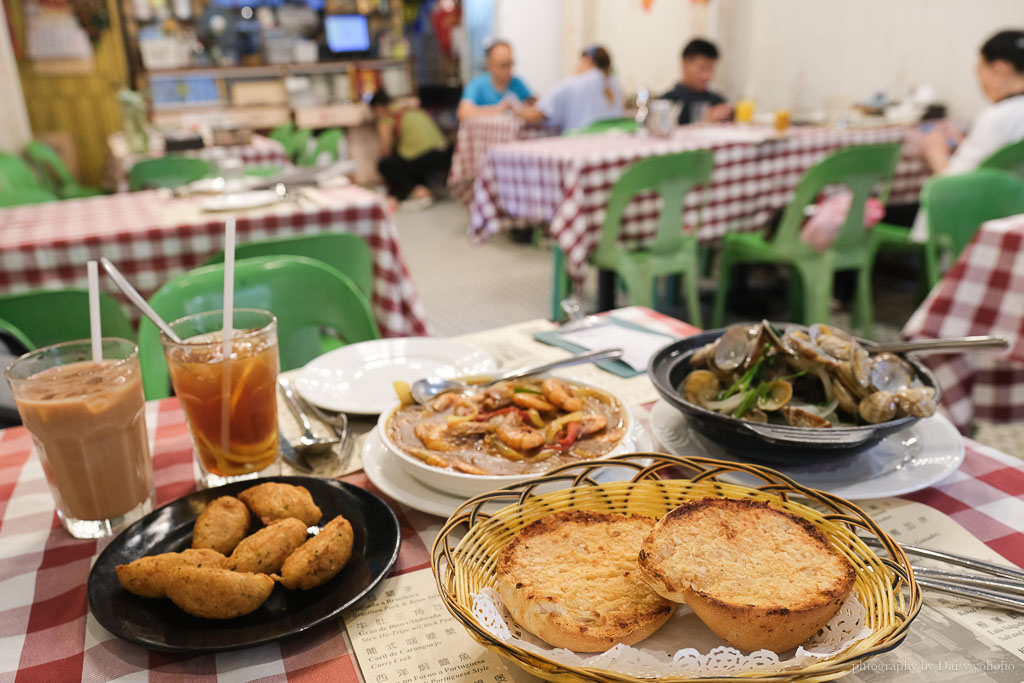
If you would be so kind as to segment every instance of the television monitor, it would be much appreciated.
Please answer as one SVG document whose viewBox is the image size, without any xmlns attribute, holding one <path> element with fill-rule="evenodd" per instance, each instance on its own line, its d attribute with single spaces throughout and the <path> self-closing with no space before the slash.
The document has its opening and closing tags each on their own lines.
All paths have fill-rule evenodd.
<svg viewBox="0 0 1024 683">
<path fill-rule="evenodd" d="M 352 14 L 344 14 L 340 15 L 325 15 L 324 23 L 327 45 L 330 51 L 335 53 L 366 52 L 370 50 L 370 37 L 367 19 L 364 15 Z"/>
</svg>

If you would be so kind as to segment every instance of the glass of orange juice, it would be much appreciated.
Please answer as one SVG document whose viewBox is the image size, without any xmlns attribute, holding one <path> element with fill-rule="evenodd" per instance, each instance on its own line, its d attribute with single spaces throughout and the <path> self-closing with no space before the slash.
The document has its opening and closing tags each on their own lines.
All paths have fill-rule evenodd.
<svg viewBox="0 0 1024 683">
<path fill-rule="evenodd" d="M 238 309 L 233 312 L 233 327 L 230 358 L 224 358 L 221 310 L 187 316 L 171 323 L 171 328 L 183 341 L 178 343 L 161 334 L 173 388 L 184 408 L 196 458 L 200 468 L 200 486 L 205 487 L 280 473 L 276 389 L 279 368 L 276 319 L 271 312 L 254 309 Z"/>
<path fill-rule="evenodd" d="M 755 104 L 753 100 L 749 99 L 744 99 L 737 102 L 735 109 L 735 121 L 738 123 L 750 123 L 753 117 Z"/>
<path fill-rule="evenodd" d="M 775 113 L 774 127 L 775 131 L 781 134 L 787 130 L 790 124 L 790 112 L 786 109 L 778 109 Z"/>
</svg>

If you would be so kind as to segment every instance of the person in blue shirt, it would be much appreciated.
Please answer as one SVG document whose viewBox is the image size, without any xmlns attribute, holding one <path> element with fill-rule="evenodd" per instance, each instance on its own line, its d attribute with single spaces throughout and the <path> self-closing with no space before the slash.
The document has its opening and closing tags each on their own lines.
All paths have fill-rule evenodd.
<svg viewBox="0 0 1024 683">
<path fill-rule="evenodd" d="M 531 105 L 536 99 L 525 83 L 513 74 L 514 61 L 511 45 L 505 41 L 499 40 L 492 43 L 485 51 L 487 73 L 478 75 L 465 86 L 457 112 L 459 120 L 475 116 L 500 114 L 508 110 L 518 111 L 523 105 Z"/>
<path fill-rule="evenodd" d="M 583 51 L 574 75 L 558 83 L 540 99 L 536 108 L 525 108 L 522 115 L 526 120 L 536 122 L 542 120 L 547 124 L 564 131 L 585 127 L 597 121 L 621 117 L 623 113 L 623 102 L 622 89 L 617 79 L 611 73 L 611 57 L 605 48 L 595 45 Z"/>
</svg>

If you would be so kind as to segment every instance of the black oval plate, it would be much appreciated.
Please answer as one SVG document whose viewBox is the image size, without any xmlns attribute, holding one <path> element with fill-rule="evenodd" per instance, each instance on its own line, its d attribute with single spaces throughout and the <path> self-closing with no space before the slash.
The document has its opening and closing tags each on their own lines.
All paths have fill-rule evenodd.
<svg viewBox="0 0 1024 683">
<path fill-rule="evenodd" d="M 164 505 L 128 527 L 108 545 L 95 562 L 88 579 L 88 602 L 93 615 L 108 631 L 128 641 L 155 650 L 184 653 L 209 652 L 254 646 L 294 635 L 339 615 L 373 590 L 396 562 L 401 542 L 400 524 L 391 508 L 378 497 L 361 488 L 335 480 L 284 476 L 234 483 L 197 492 Z M 252 614 L 227 620 L 206 620 L 188 615 L 166 599 L 143 599 L 124 590 L 117 579 L 115 565 L 126 564 L 145 555 L 180 551 L 190 547 L 193 523 L 208 502 L 222 495 L 233 495 L 266 480 L 307 487 L 327 521 L 340 514 L 352 524 L 354 535 L 353 555 L 340 574 L 324 585 L 310 591 L 288 591 L 278 584 L 266 602 Z"/>
<path fill-rule="evenodd" d="M 689 361 L 695 351 L 721 336 L 727 327 L 704 332 L 670 343 L 655 353 L 649 362 L 648 376 L 663 399 L 686 416 L 691 425 L 703 435 L 737 456 L 772 464 L 804 464 L 809 457 L 818 460 L 835 459 L 856 454 L 874 446 L 882 439 L 914 424 L 919 418 L 907 416 L 879 424 L 817 429 L 777 424 L 754 423 L 714 412 L 687 402 L 677 389 L 692 368 Z M 905 354 L 896 354 L 911 364 L 923 384 L 936 388 L 936 401 L 941 400 L 941 388 L 935 376 L 923 363 Z M 792 325 L 805 330 L 806 326 Z"/>
</svg>

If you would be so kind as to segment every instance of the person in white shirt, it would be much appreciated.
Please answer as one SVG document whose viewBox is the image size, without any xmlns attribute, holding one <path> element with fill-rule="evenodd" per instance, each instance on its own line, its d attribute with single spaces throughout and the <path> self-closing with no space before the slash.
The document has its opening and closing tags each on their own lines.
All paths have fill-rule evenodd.
<svg viewBox="0 0 1024 683">
<path fill-rule="evenodd" d="M 611 57 L 605 48 L 596 45 L 583 50 L 574 75 L 558 83 L 538 101 L 537 105 L 521 114 L 529 121 L 540 121 L 564 131 L 582 128 L 601 120 L 623 117 L 623 100 L 622 89 L 617 78 L 611 74 Z"/>
<path fill-rule="evenodd" d="M 942 174 L 962 173 L 976 169 L 986 158 L 1006 145 L 1024 139 L 1024 30 L 1007 30 L 994 35 L 982 45 L 977 66 L 977 77 L 983 93 L 993 103 L 984 108 L 973 121 L 966 136 L 961 136 L 949 126 L 936 126 L 919 141 L 922 152 L 934 172 Z M 950 139 L 960 140 L 954 152 L 950 151 Z"/>
</svg>

